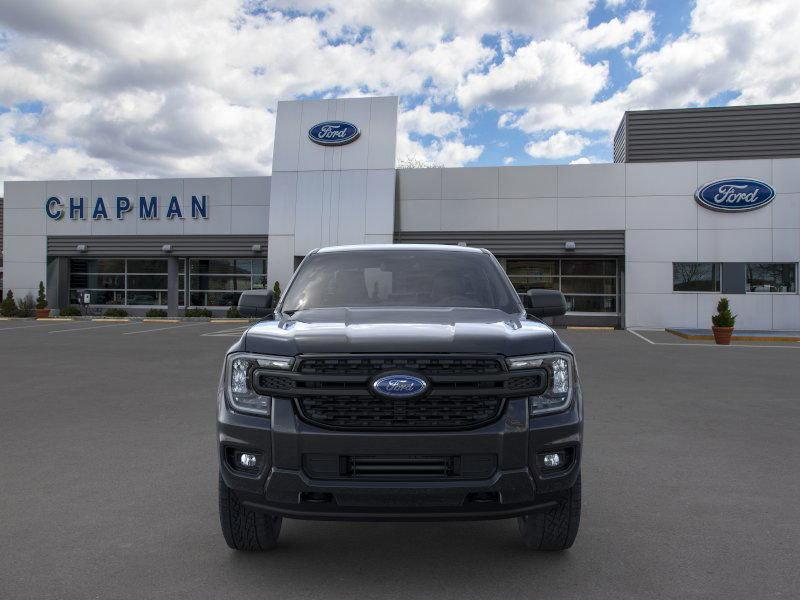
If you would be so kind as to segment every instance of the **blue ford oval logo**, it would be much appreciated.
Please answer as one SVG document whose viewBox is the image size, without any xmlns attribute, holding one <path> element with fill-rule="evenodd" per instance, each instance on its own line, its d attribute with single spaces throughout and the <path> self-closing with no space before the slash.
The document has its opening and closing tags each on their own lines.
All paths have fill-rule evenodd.
<svg viewBox="0 0 800 600">
<path fill-rule="evenodd" d="M 394 398 L 408 398 L 420 395 L 426 391 L 428 387 L 428 383 L 424 379 L 410 375 L 396 374 L 378 378 L 372 383 L 372 387 L 375 393 L 382 396 Z"/>
<path fill-rule="evenodd" d="M 753 210 L 765 206 L 771 202 L 775 195 L 773 188 L 767 184 L 760 181 L 748 179 L 727 179 L 708 184 L 698 189 L 695 194 L 695 198 L 699 204 L 712 210 L 731 212 L 739 212 Z"/>
<path fill-rule="evenodd" d="M 343 145 L 354 141 L 360 134 L 358 127 L 351 123 L 342 121 L 329 121 L 317 124 L 310 128 L 308 134 L 311 141 L 321 145 Z"/>
</svg>

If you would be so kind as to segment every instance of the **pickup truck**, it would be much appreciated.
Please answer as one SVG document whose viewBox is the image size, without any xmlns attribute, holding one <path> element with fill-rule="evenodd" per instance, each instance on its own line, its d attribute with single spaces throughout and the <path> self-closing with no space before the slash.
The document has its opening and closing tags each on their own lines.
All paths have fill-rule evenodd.
<svg viewBox="0 0 800 600">
<path fill-rule="evenodd" d="M 243 292 L 237 305 L 241 315 L 263 319 L 248 328 L 226 355 L 218 392 L 219 512 L 222 532 L 229 547 L 238 550 L 265 550 L 276 546 L 283 519 L 431 521 L 517 518 L 524 545 L 537 550 L 565 550 L 573 544 L 578 530 L 581 506 L 582 394 L 574 353 L 541 318 L 565 314 L 567 302 L 559 291 L 536 289 L 518 295 L 496 258 L 486 250 L 456 246 L 398 244 L 332 247 L 315 250 L 304 258 L 278 302 L 266 289 Z"/>
</svg>

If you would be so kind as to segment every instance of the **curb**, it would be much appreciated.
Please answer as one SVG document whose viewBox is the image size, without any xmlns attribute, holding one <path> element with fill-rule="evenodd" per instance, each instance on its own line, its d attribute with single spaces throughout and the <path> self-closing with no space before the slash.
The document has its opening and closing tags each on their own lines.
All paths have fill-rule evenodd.
<svg viewBox="0 0 800 600">
<path fill-rule="evenodd" d="M 747 335 L 736 335 L 735 332 L 730 341 L 766 342 L 800 342 L 800 336 L 769 336 Z M 665 331 L 678 337 L 689 340 L 701 340 L 703 341 L 714 340 L 713 334 L 689 334 L 672 329 L 666 327 Z"/>
</svg>

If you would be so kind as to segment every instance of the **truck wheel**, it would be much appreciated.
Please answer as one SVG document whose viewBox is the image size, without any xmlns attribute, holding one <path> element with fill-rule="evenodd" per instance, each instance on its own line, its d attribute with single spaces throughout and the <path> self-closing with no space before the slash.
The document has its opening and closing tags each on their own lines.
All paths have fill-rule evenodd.
<svg viewBox="0 0 800 600">
<path fill-rule="evenodd" d="M 231 549 L 249 551 L 259 551 L 272 549 L 277 545 L 282 523 L 282 517 L 253 511 L 242 504 L 236 492 L 228 487 L 220 475 L 219 482 L 219 512 L 221 527 L 226 543 Z"/>
<path fill-rule="evenodd" d="M 519 529 L 524 543 L 529 549 L 551 551 L 561 551 L 570 548 L 573 544 L 579 528 L 581 508 L 581 479 L 579 474 L 576 483 L 559 498 L 557 505 L 547 510 L 533 513 L 518 518 Z"/>
</svg>

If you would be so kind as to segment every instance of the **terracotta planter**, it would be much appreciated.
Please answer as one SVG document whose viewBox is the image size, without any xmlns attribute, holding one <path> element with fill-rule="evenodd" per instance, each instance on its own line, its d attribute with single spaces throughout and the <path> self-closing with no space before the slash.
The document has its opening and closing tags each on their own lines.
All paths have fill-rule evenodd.
<svg viewBox="0 0 800 600">
<path fill-rule="evenodd" d="M 735 328 L 731 327 L 719 327 L 713 326 L 712 329 L 714 337 L 716 344 L 721 345 L 729 345 L 731 341 L 732 334 Z"/>
<path fill-rule="evenodd" d="M 36 308 L 35 311 L 36 318 L 45 318 L 49 317 L 51 309 L 47 308 L 41 309 Z"/>
</svg>

